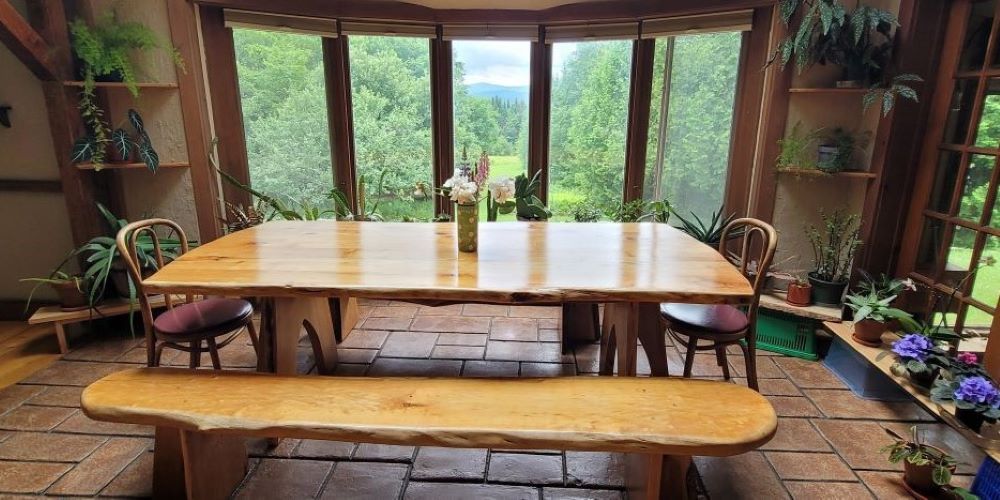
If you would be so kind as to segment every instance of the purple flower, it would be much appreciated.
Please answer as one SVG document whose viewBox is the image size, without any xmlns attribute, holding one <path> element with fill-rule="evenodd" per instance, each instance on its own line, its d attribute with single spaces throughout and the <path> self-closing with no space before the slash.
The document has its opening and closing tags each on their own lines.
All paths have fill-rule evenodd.
<svg viewBox="0 0 1000 500">
<path fill-rule="evenodd" d="M 968 365 L 974 365 L 978 363 L 978 358 L 976 354 L 971 352 L 962 352 L 957 355 L 957 361 L 963 364 Z"/>
<path fill-rule="evenodd" d="M 989 380 L 980 376 L 963 378 L 954 394 L 955 399 L 971 403 L 980 404 L 984 404 L 993 407 L 1000 405 L 1000 393 Z"/>
<path fill-rule="evenodd" d="M 916 360 L 922 362 L 926 359 L 933 346 L 932 342 L 925 336 L 918 334 L 909 334 L 892 344 L 892 351 L 901 357 Z"/>
</svg>

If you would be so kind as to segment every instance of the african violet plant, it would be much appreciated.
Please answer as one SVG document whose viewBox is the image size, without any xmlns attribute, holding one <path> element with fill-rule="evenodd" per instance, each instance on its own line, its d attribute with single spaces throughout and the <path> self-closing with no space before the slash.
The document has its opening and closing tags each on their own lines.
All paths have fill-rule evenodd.
<svg viewBox="0 0 1000 500">
<path fill-rule="evenodd" d="M 932 400 L 939 403 L 947 401 L 953 402 L 955 406 L 955 417 L 972 430 L 978 433 L 985 421 L 994 422 L 1000 415 L 1000 392 L 993 381 L 987 376 L 968 376 L 955 378 L 949 381 L 939 381 L 931 391 Z"/>
<path fill-rule="evenodd" d="M 951 364 L 947 351 L 934 343 L 931 339 L 919 334 L 908 334 L 892 344 L 891 352 L 895 355 L 896 361 L 890 369 L 898 376 L 906 376 L 920 387 L 928 388 L 941 371 L 949 369 Z M 889 354 L 889 351 L 882 351 L 877 359 Z"/>
<path fill-rule="evenodd" d="M 104 147 L 111 139 L 112 132 L 104 120 L 104 111 L 96 104 L 95 85 L 99 79 L 123 82 L 133 96 L 138 98 L 139 92 L 136 69 L 130 57 L 133 51 L 158 49 L 167 50 L 179 68 L 184 69 L 184 63 L 178 51 L 173 47 L 160 41 L 154 32 L 141 23 L 118 20 L 114 9 L 101 14 L 92 25 L 79 18 L 69 23 L 74 53 L 80 62 L 80 71 L 83 84 L 79 105 L 82 117 L 88 129 L 87 135 L 77 143 L 93 145 L 86 157 L 96 166 L 102 165 L 106 158 Z M 74 154 L 78 148 L 74 145 Z"/>
</svg>

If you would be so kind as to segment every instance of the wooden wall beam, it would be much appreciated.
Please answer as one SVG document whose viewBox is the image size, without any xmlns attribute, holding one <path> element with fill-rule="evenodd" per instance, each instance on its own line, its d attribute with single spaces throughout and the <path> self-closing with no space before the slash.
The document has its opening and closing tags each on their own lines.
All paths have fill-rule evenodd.
<svg viewBox="0 0 1000 500">
<path fill-rule="evenodd" d="M 353 212 L 357 210 L 356 189 L 357 177 L 353 122 L 351 80 L 349 61 L 349 45 L 347 37 L 323 38 L 323 50 L 329 130 L 334 183 L 346 196 Z"/>
<path fill-rule="evenodd" d="M 435 9 L 402 1 L 338 0 L 286 0 L 278 3 L 273 0 L 193 0 L 202 4 L 229 8 L 295 15 L 331 18 L 342 17 L 361 19 L 410 21 L 429 23 L 454 22 L 482 22 L 489 19 L 491 23 L 506 23 L 583 22 L 619 20 L 633 20 L 637 18 L 678 16 L 731 11 L 772 5 L 774 0 L 603 0 L 593 2 L 570 4 L 537 10 L 505 9 Z"/>
<path fill-rule="evenodd" d="M 217 149 L 219 168 L 245 185 L 250 185 L 247 152 L 244 131 L 244 125 L 232 30 L 224 25 L 223 10 L 216 7 L 201 7 L 200 12 L 202 41 L 205 58 L 215 135 L 218 140 Z M 223 197 L 226 202 L 247 207 L 253 206 L 252 195 L 228 182 L 222 182 Z"/>
<path fill-rule="evenodd" d="M 625 153 L 625 170 L 623 186 L 623 200 L 627 202 L 642 198 L 646 163 L 655 50 L 656 39 L 644 39 L 633 41 L 630 93 L 627 126 L 627 137 Z"/>
<path fill-rule="evenodd" d="M 455 162 L 453 138 L 454 134 L 453 73 L 453 62 L 452 43 L 441 39 L 439 26 L 439 36 L 435 39 L 430 40 L 431 96 L 432 127 L 434 186 L 440 186 L 453 175 Z M 435 196 L 435 214 L 453 214 L 453 204 L 447 198 Z M 471 154 L 472 158 L 479 158 L 474 150 Z"/>
<path fill-rule="evenodd" d="M 531 44 L 530 68 L 528 157 L 527 174 L 529 178 L 540 172 L 540 191 L 538 195 L 543 203 L 548 203 L 549 177 L 548 173 L 549 157 L 549 137 L 551 102 L 552 70 L 552 46 L 544 41 L 544 29 L 539 28 L 539 40 Z"/>
<path fill-rule="evenodd" d="M 899 49 L 896 54 L 898 65 L 902 72 L 923 75 L 925 82 L 915 85 L 920 95 L 920 103 L 903 100 L 897 101 L 888 133 L 888 142 L 883 151 L 886 160 L 880 176 L 881 185 L 875 194 L 876 198 L 867 201 L 865 212 L 870 224 L 869 238 L 862 250 L 859 261 L 862 267 L 872 272 L 904 275 L 912 269 L 912 263 L 904 269 L 897 269 L 900 255 L 916 255 L 906 250 L 903 240 L 908 211 L 912 202 L 918 202 L 922 210 L 924 198 L 913 196 L 918 177 L 916 173 L 920 164 L 921 151 L 925 143 L 936 143 L 941 138 L 928 136 L 937 81 L 935 75 L 944 70 L 940 60 L 945 43 L 944 34 L 949 16 L 949 3 L 930 0 L 902 0 L 900 8 Z M 945 95 L 941 100 L 950 100 L 951 95 Z"/>
<path fill-rule="evenodd" d="M 186 70 L 177 73 L 184 131 L 199 230 L 200 242 L 205 243 L 213 240 L 221 235 L 222 212 L 218 195 L 219 178 L 209 161 L 211 146 L 211 125 L 209 119 L 208 99 L 201 48 L 198 17 L 195 5 L 185 0 L 166 0 L 172 42 L 186 63 Z"/>
<path fill-rule="evenodd" d="M 41 80 L 59 80 L 63 72 L 52 60 L 52 51 L 46 41 L 21 15 L 8 0 L 0 0 L 0 41 L 24 64 Z"/>
<path fill-rule="evenodd" d="M 734 109 L 730 150 L 730 166 L 726 183 L 724 206 L 727 213 L 735 213 L 739 218 L 747 215 L 751 196 L 755 159 L 758 149 L 758 134 L 761 124 L 761 112 L 764 96 L 765 74 L 762 70 L 770 54 L 770 29 L 772 24 L 773 6 L 754 9 L 752 30 L 743 34 Z"/>
<path fill-rule="evenodd" d="M 0 179 L 0 191 L 11 192 L 37 192 L 62 193 L 62 183 L 57 180 L 32 180 L 10 179 Z"/>
</svg>

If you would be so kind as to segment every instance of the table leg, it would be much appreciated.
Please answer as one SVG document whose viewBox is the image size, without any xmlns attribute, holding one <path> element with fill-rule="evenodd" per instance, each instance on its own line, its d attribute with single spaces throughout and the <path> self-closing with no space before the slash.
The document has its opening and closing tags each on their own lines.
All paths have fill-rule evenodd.
<svg viewBox="0 0 1000 500">
<path fill-rule="evenodd" d="M 564 303 L 562 307 L 562 351 L 566 354 L 573 346 L 590 343 L 598 339 L 600 335 L 600 325 L 598 311 L 598 305 L 594 303 Z"/>
<path fill-rule="evenodd" d="M 330 313 L 333 319 L 334 331 L 337 343 L 343 342 L 351 332 L 356 325 L 360 316 L 359 308 L 357 299 L 352 297 L 329 298 Z"/>
<path fill-rule="evenodd" d="M 612 365 L 617 357 L 609 350 L 613 348 L 617 354 L 618 374 L 622 376 L 636 376 L 638 340 L 642 341 L 650 366 L 651 376 L 664 376 L 668 374 L 665 346 L 659 320 L 659 305 L 655 303 L 609 303 L 605 306 L 602 330 L 602 352 L 600 358 L 600 373 L 607 375 L 613 373 Z"/>
<path fill-rule="evenodd" d="M 274 304 L 273 317 L 273 327 L 261 343 L 270 342 L 272 347 L 273 365 L 274 372 L 281 375 L 294 375 L 297 368 L 296 353 L 300 331 L 304 326 L 311 341 L 318 370 L 322 374 L 331 374 L 336 366 L 337 358 L 333 321 L 330 312 L 329 302 L 326 298 L 300 297 L 281 297 L 272 299 Z M 266 336 L 262 328 L 261 336 Z"/>
</svg>

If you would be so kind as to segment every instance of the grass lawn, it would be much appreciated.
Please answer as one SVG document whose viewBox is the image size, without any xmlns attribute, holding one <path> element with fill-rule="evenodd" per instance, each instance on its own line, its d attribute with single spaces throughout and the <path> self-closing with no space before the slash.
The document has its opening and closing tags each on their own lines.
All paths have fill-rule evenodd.
<svg viewBox="0 0 1000 500">
<path fill-rule="evenodd" d="M 972 292 L 972 297 L 988 305 L 995 306 L 1000 295 L 1000 265 L 984 266 L 980 267 L 974 280 Z M 965 268 L 971 260 L 972 248 L 951 247 L 949 253 L 949 262 L 959 267 Z M 970 307 L 966 321 L 966 326 L 990 326 L 992 319 L 991 315 L 975 307 Z M 991 255 L 1000 262 L 1000 248 L 985 248 L 983 254 L 983 259 Z"/>
</svg>

